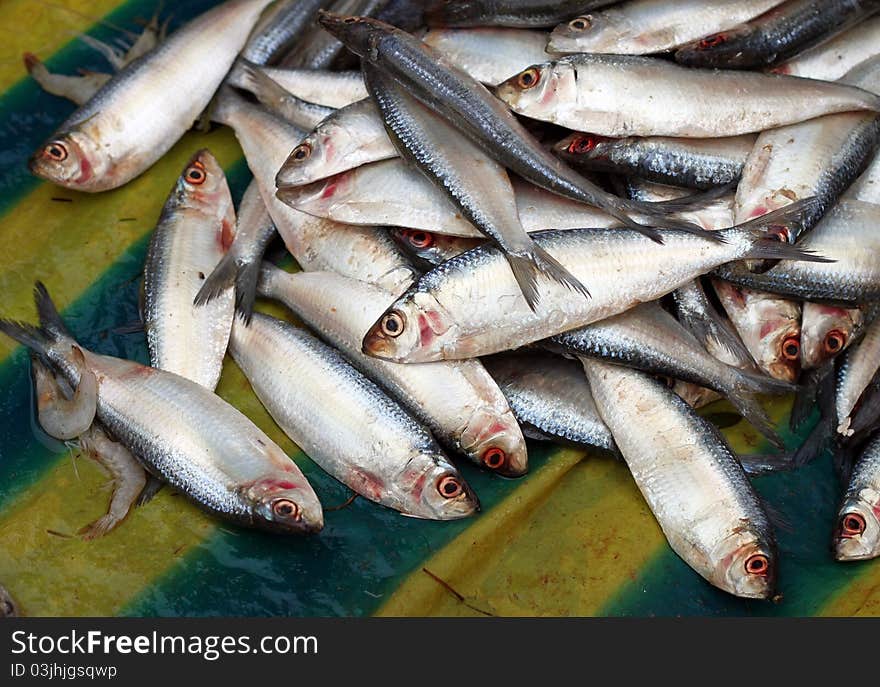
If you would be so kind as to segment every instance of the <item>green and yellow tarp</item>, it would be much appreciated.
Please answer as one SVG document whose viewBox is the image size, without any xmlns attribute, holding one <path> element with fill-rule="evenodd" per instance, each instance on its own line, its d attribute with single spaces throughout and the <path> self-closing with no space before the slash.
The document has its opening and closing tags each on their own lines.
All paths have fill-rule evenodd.
<svg viewBox="0 0 880 687">
<path fill-rule="evenodd" d="M 104 474 L 92 463 L 42 433 L 35 420 L 28 357 L 23 349 L 0 337 L 0 579 L 27 615 L 189 615 L 472 615 L 880 615 L 880 563 L 838 564 L 830 556 L 829 541 L 840 490 L 827 457 L 797 472 L 758 478 L 756 487 L 786 523 L 779 528 L 781 602 L 740 601 L 710 587 L 671 552 L 623 464 L 613 458 L 537 443 L 531 444 L 531 474 L 520 480 L 504 480 L 462 467 L 483 502 L 483 512 L 468 521 L 437 523 L 406 518 L 361 499 L 343 507 L 351 493 L 315 466 L 274 424 L 233 362 L 228 361 L 218 392 L 266 430 L 304 469 L 327 509 L 325 530 L 317 537 L 297 539 L 238 529 L 214 520 L 167 489 L 103 539 L 87 542 L 75 536 L 79 528 L 105 512 L 109 497 Z M 36 278 L 45 282 L 77 337 L 90 349 L 147 362 L 144 336 L 130 326 L 138 320 L 138 293 L 148 237 L 178 173 L 195 150 L 207 146 L 223 164 L 236 197 L 241 195 L 250 175 L 229 129 L 187 134 L 155 167 L 122 189 L 95 195 L 78 194 L 34 179 L 26 168 L 27 157 L 74 107 L 41 91 L 22 69 L 21 53 L 33 51 L 54 71 L 74 73 L 79 67 L 108 72 L 110 66 L 77 38 L 80 32 L 111 42 L 155 12 L 157 0 L 2 0 L 0 14 L 0 316 L 33 320 L 32 287 Z M 735 449 L 750 452 L 767 448 L 744 422 L 724 428 Z M 173 12 L 172 29 L 213 4 L 212 0 L 190 0 L 166 5 Z M 788 404 L 782 401 L 772 408 L 781 427 L 787 424 Z M 800 437 L 786 436 L 793 447 Z"/>
</svg>

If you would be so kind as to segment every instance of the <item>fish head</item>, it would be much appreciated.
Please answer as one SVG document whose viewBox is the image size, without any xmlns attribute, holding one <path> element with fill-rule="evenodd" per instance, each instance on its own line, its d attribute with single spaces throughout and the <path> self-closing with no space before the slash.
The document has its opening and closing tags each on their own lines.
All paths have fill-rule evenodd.
<svg viewBox="0 0 880 687">
<path fill-rule="evenodd" d="M 619 143 L 621 139 L 616 139 L 589 133 L 574 133 L 563 139 L 553 146 L 554 152 L 573 161 L 589 161 L 602 160 L 607 156 L 614 145 Z"/>
<path fill-rule="evenodd" d="M 591 13 L 578 16 L 566 23 L 559 24 L 551 33 L 547 48 L 548 52 L 576 53 L 587 52 L 600 52 L 614 43 L 621 33 L 617 28 L 614 21 L 602 13 Z"/>
<path fill-rule="evenodd" d="M 744 523 L 719 543 L 711 554 L 710 559 L 717 562 L 708 578 L 714 585 L 736 596 L 747 598 L 769 598 L 774 594 L 776 579 L 776 558 L 775 545 L 765 537 L 750 523 Z"/>
<path fill-rule="evenodd" d="M 557 102 L 569 95 L 573 97 L 574 77 L 574 69 L 564 58 L 558 62 L 537 64 L 531 66 L 498 85 L 495 89 L 495 95 L 510 106 L 515 112 L 541 119 L 551 118 Z"/>
<path fill-rule="evenodd" d="M 84 132 L 75 129 L 68 132 L 58 134 L 46 143 L 32 155 L 29 161 L 29 169 L 34 175 L 63 187 L 83 191 L 96 191 L 105 189 L 105 177 L 111 166 L 108 156 L 92 138 Z"/>
<path fill-rule="evenodd" d="M 298 143 L 291 152 L 276 175 L 276 185 L 279 189 L 288 186 L 296 186 L 309 183 L 329 176 L 345 167 L 339 168 L 340 160 L 344 159 L 345 153 L 354 148 L 356 143 L 350 133 L 344 128 L 328 122 L 320 125 Z"/>
<path fill-rule="evenodd" d="M 835 559 L 843 561 L 871 559 L 880 555 L 880 492 L 864 487 L 856 497 L 850 497 L 845 500 L 839 512 L 837 526 L 834 537 Z"/>
<path fill-rule="evenodd" d="M 252 522 L 256 527 L 272 531 L 288 533 L 306 534 L 318 532 L 323 528 L 323 512 L 320 502 L 306 479 L 287 472 L 280 472 L 262 478 L 242 490 L 242 495 L 250 505 Z"/>
<path fill-rule="evenodd" d="M 321 26 L 353 52 L 359 56 L 369 61 L 375 59 L 379 43 L 383 37 L 398 30 L 383 22 L 367 17 L 337 14 L 324 10 L 319 10 L 318 21 Z"/>
<path fill-rule="evenodd" d="M 675 60 L 680 64 L 691 66 L 710 67 L 729 67 L 736 66 L 747 61 L 750 56 L 749 52 L 744 50 L 737 40 L 750 32 L 750 26 L 743 24 L 702 38 L 679 47 L 675 54 Z"/>
<path fill-rule="evenodd" d="M 379 319 L 368 331 L 363 340 L 362 350 L 367 355 L 397 362 L 428 362 L 442 360 L 445 343 L 455 339 L 456 326 L 452 325 L 448 313 L 430 292 L 412 289 L 406 293 L 387 309 Z"/>
<path fill-rule="evenodd" d="M 213 215 L 218 211 L 218 207 L 222 206 L 223 217 L 231 204 L 231 196 L 224 170 L 208 149 L 201 149 L 189 160 L 178 178 L 175 190 L 175 199 L 179 205 L 206 212 Z"/>
<path fill-rule="evenodd" d="M 846 349 L 863 324 L 864 317 L 861 309 L 851 309 L 806 302 L 803 307 L 801 342 L 801 364 L 804 369 L 812 369 L 820 366 Z"/>
<path fill-rule="evenodd" d="M 476 409 L 472 414 L 460 438 L 461 448 L 470 456 L 488 470 L 507 477 L 517 477 L 525 474 L 528 468 L 528 456 L 526 444 L 519 425 L 511 410 L 507 408 L 500 412 L 492 406 L 486 405 Z"/>
<path fill-rule="evenodd" d="M 438 449 L 434 451 L 426 450 L 417 450 L 406 464 L 394 481 L 395 488 L 399 493 L 400 500 L 407 505 L 405 513 L 410 516 L 435 520 L 452 520 L 471 516 L 479 510 L 479 501 L 476 494 Z"/>
</svg>

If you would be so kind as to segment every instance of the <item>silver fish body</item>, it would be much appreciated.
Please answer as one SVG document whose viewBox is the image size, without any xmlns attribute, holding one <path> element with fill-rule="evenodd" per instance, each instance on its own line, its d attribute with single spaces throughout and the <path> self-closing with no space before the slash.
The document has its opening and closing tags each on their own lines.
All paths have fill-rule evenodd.
<svg viewBox="0 0 880 687">
<path fill-rule="evenodd" d="M 855 87 L 821 81 L 743 71 L 720 71 L 691 69 L 654 58 L 631 56 L 581 54 L 533 66 L 497 87 L 495 93 L 517 113 L 572 129 L 607 136 L 665 136 L 713 138 L 746 134 L 802 121 L 826 114 L 859 110 L 880 111 L 880 98 Z M 645 84 L 650 84 L 650 99 L 646 107 Z"/>
<path fill-rule="evenodd" d="M 432 0 L 428 6 L 425 17 L 429 26 L 467 27 L 476 26 L 498 26 L 518 28 L 535 28 L 550 27 L 581 12 L 613 4 L 613 0 L 564 0 L 555 2 L 548 0 L 470 0 L 463 2 L 456 0 Z"/>
<path fill-rule="evenodd" d="M 492 247 L 479 246 L 433 269 L 398 299 L 364 339 L 364 350 L 372 355 L 396 361 L 421 362 L 479 356 L 515 348 L 623 312 L 638 303 L 657 299 L 720 264 L 760 254 L 781 255 L 794 248 L 743 228 L 734 228 L 717 233 L 725 242 L 712 241 L 673 230 L 662 230 L 663 246 L 630 230 L 580 229 L 533 234 L 533 238 L 591 290 L 591 298 L 584 298 L 551 281 L 546 285 L 538 310 L 530 310 L 500 251 Z"/>
<path fill-rule="evenodd" d="M 231 196 L 223 170 L 208 150 L 201 150 L 193 157 L 182 172 L 163 209 L 159 222 L 151 238 L 144 270 L 144 320 L 151 365 L 181 375 L 213 391 L 218 383 L 231 328 L 234 310 L 234 291 L 228 288 L 207 305 L 194 305 L 195 297 L 232 242 L 235 228 L 235 215 Z"/>
<path fill-rule="evenodd" d="M 588 448 L 595 447 L 614 452 L 618 451 L 610 432 L 596 409 L 581 365 L 572 360 L 538 352 L 524 354 L 504 354 L 483 359 L 484 365 L 499 385 L 527 436 L 534 439 L 557 442 Z"/>
<path fill-rule="evenodd" d="M 527 451 L 524 440 L 504 396 L 478 360 L 406 365 L 398 365 L 365 355 L 361 349 L 363 335 L 395 297 L 377 287 L 330 273 L 303 273 L 292 275 L 273 268 L 264 268 L 260 292 L 282 302 L 328 342 L 339 349 L 356 367 L 382 387 L 428 428 L 445 447 L 464 455 L 474 463 L 508 476 L 522 475 L 527 469 Z"/>
<path fill-rule="evenodd" d="M 291 94 L 255 65 L 247 63 L 241 66 L 240 87 L 251 92 L 266 109 L 296 126 L 306 129 L 312 128 L 336 111 L 336 109 L 308 102 Z"/>
<path fill-rule="evenodd" d="M 689 565 L 712 584 L 730 593 L 747 598 L 767 598 L 773 594 L 776 571 L 775 540 L 767 517 L 740 464 L 714 426 L 700 417 L 683 401 L 661 383 L 640 372 L 596 360 L 584 359 L 583 364 L 599 414 L 608 426 L 639 488 L 673 550 Z"/>
<path fill-rule="evenodd" d="M 344 107 L 367 97 L 367 94 L 360 71 L 350 71 L 334 72 L 318 69 L 285 69 L 274 67 L 261 67 L 260 71 L 280 85 L 287 91 L 301 100 L 321 106 L 336 108 Z M 241 88 L 246 88 L 247 81 L 243 69 L 243 65 L 239 64 L 233 69 L 228 78 L 230 85 Z"/>
<path fill-rule="evenodd" d="M 289 207 L 276 197 L 274 178 L 292 143 L 302 138 L 303 132 L 284 121 L 228 92 L 221 99 L 214 113 L 215 118 L 233 127 L 245 153 L 245 157 L 259 185 L 261 196 L 272 219 L 286 246 L 303 269 L 309 271 L 336 271 L 346 276 L 376 284 L 389 291 L 397 293 L 414 279 L 415 271 L 401 251 L 385 231 L 372 227 L 353 227 L 314 217 Z"/>
<path fill-rule="evenodd" d="M 835 402 L 837 426 L 837 433 L 850 437 L 854 432 L 850 427 L 855 409 L 860 399 L 880 368 L 880 319 L 875 318 L 866 328 L 863 336 L 857 346 L 845 354 L 838 369 L 835 393 Z"/>
<path fill-rule="evenodd" d="M 376 386 L 353 368 L 340 354 L 303 330 L 261 313 L 255 313 L 249 325 L 237 320 L 232 334 L 231 353 L 251 383 L 257 395 L 281 428 L 322 468 L 364 497 L 412 516 L 439 520 L 460 518 L 473 514 L 478 506 L 476 498 L 443 454 L 429 433 Z"/>
<path fill-rule="evenodd" d="M 854 467 L 838 513 L 838 522 L 834 537 L 835 558 L 840 561 L 863 560 L 874 558 L 880 555 L 880 437 L 875 435 L 864 448 Z"/>
<path fill-rule="evenodd" d="M 198 17 L 161 43 L 152 51 L 123 68 L 85 104 L 70 116 L 31 159 L 30 168 L 34 174 L 59 185 L 81 191 L 96 192 L 119 187 L 142 173 L 167 152 L 190 127 L 212 98 L 262 11 L 272 0 L 229 0 Z"/>
<path fill-rule="evenodd" d="M 880 17 L 872 17 L 852 27 L 832 38 L 774 67 L 773 72 L 808 78 L 834 81 L 840 78 L 859 63 L 880 53 Z"/>
<path fill-rule="evenodd" d="M 321 7 L 327 4 L 327 0 L 282 0 L 275 3 L 263 13 L 241 53 L 244 59 L 259 65 L 268 65 L 276 63 L 287 53 L 300 37 L 306 28 L 312 23 L 317 12 Z"/>
<path fill-rule="evenodd" d="M 733 27 L 750 20 L 777 5 L 783 0 L 722 0 L 708 3 L 701 0 L 688 0 L 673 2 L 665 0 L 631 0 L 602 10 L 577 17 L 557 26 L 552 32 L 548 45 L 548 50 L 563 53 L 599 53 L 644 55 L 669 50 L 705 36 Z"/>
</svg>

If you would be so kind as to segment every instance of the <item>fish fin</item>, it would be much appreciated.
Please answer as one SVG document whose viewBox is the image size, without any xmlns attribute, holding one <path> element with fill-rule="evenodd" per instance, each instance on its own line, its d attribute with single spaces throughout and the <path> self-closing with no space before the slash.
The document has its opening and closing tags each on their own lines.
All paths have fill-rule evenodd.
<svg viewBox="0 0 880 687">
<path fill-rule="evenodd" d="M 45 286 L 42 282 L 36 281 L 34 289 L 34 297 L 38 315 L 39 322 L 41 327 L 52 336 L 54 341 L 74 338 L 68 330 L 61 317 Z"/>
<path fill-rule="evenodd" d="M 776 239 L 767 237 L 764 231 L 756 229 L 747 231 L 751 234 L 752 243 L 747 252 L 741 259 L 773 259 L 778 260 L 783 259 L 812 262 L 825 263 L 837 262 L 835 259 L 827 258 L 812 251 L 799 248 L 795 245 L 781 242 Z M 727 229 L 721 232 L 726 233 Z"/>
<path fill-rule="evenodd" d="M 796 392 L 790 418 L 790 427 L 797 430 L 811 415 L 818 401 L 820 407 L 820 411 L 823 416 L 836 414 L 833 404 L 833 386 L 829 388 L 828 383 L 833 377 L 834 360 L 830 360 L 821 366 L 805 373 Z"/>
<path fill-rule="evenodd" d="M 165 482 L 151 474 L 147 473 L 147 480 L 136 501 L 136 506 L 140 507 L 152 500 L 165 485 Z"/>
<path fill-rule="evenodd" d="M 679 212 L 692 210 L 702 208 L 716 201 L 725 195 L 736 189 L 738 182 L 729 182 L 729 183 L 693 193 L 682 197 L 653 202 L 653 206 L 659 206 L 674 212 Z"/>
<path fill-rule="evenodd" d="M 776 210 L 754 218 L 732 228 L 745 228 L 767 232 L 775 229 L 796 226 L 802 227 L 821 209 L 822 200 L 815 196 L 798 200 Z M 800 231 L 787 233 L 794 236 L 800 235 Z"/>
<path fill-rule="evenodd" d="M 660 216 L 652 215 L 652 219 L 656 226 L 685 232 L 700 236 L 716 243 L 726 243 L 728 240 L 717 231 L 708 230 L 692 222 L 674 217 L 668 216 Z"/>
<path fill-rule="evenodd" d="M 239 266 L 238 274 L 235 282 L 236 286 L 236 309 L 246 324 L 250 324 L 253 312 L 257 291 L 257 285 L 261 272 L 261 266 L 259 261 L 251 261 Z"/>
<path fill-rule="evenodd" d="M 734 368 L 736 371 L 737 385 L 744 389 L 757 393 L 775 395 L 784 395 L 798 390 L 798 385 L 784 380 L 774 378 L 762 372 L 755 372 Z"/>
<path fill-rule="evenodd" d="M 533 243 L 525 254 L 519 254 L 504 252 L 516 280 L 530 308 L 534 311 L 540 299 L 537 287 L 537 274 L 541 273 L 564 286 L 589 298 L 590 294 L 586 287 L 552 256 L 539 246 Z"/>
<path fill-rule="evenodd" d="M 859 457 L 859 453 L 855 446 L 850 442 L 838 442 L 834 444 L 832 452 L 832 461 L 835 473 L 841 484 L 845 485 L 849 483 L 853 469 Z"/>
<path fill-rule="evenodd" d="M 707 341 L 712 341 L 719 348 L 723 348 L 736 360 L 741 364 L 748 365 L 754 365 L 753 359 L 732 324 L 711 305 L 703 311 L 707 317 L 691 317 L 679 315 L 680 320 L 705 348 Z"/>
<path fill-rule="evenodd" d="M 746 473 L 752 476 L 757 476 L 777 472 L 788 471 L 797 467 L 794 461 L 794 452 L 779 452 L 781 453 L 763 454 L 739 454 L 736 456 Z"/>
<path fill-rule="evenodd" d="M 237 257 L 228 251 L 221 259 L 204 282 L 194 298 L 193 305 L 200 306 L 206 304 L 218 297 L 225 291 L 234 286 L 238 277 L 239 267 Z"/>
<path fill-rule="evenodd" d="M 47 353 L 48 349 L 54 342 L 48 333 L 39 327 L 28 323 L 5 319 L 0 319 L 0 331 L 9 337 L 37 353 L 45 365 L 49 361 Z"/>
<path fill-rule="evenodd" d="M 834 424 L 831 419 L 823 417 L 819 420 L 805 440 L 795 452 L 794 457 L 794 462 L 797 467 L 804 466 L 813 462 L 821 455 L 833 437 Z"/>
<path fill-rule="evenodd" d="M 764 497 L 758 496 L 760 503 L 770 523 L 774 529 L 783 531 L 791 534 L 795 529 L 790 519 L 785 515 L 776 507 L 770 504 Z"/>
<path fill-rule="evenodd" d="M 774 446 L 780 449 L 784 449 L 785 445 L 763 407 L 753 393 L 740 387 L 735 386 L 725 390 L 725 394 L 730 402 L 745 419 L 756 429 Z"/>
</svg>

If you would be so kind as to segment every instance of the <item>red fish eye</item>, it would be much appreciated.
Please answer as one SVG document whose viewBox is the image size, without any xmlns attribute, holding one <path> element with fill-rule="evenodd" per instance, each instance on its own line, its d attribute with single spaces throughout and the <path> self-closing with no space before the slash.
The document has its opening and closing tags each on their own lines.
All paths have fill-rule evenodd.
<svg viewBox="0 0 880 687">
<path fill-rule="evenodd" d="M 840 352 L 844 347 L 846 343 L 846 335 L 839 330 L 834 329 L 828 332 L 824 341 L 824 346 L 826 353 L 832 354 Z"/>
<path fill-rule="evenodd" d="M 273 502 L 272 507 L 273 514 L 280 518 L 284 518 L 288 519 L 298 517 L 299 509 L 297 505 L 291 500 L 282 498 Z"/>
<path fill-rule="evenodd" d="M 52 142 L 45 147 L 44 150 L 45 155 L 51 159 L 58 162 L 64 161 L 68 156 L 67 148 L 61 142 Z"/>
<path fill-rule="evenodd" d="M 726 41 L 726 36 L 722 33 L 711 35 L 699 41 L 698 45 L 699 49 L 709 49 L 722 44 Z"/>
<path fill-rule="evenodd" d="M 405 319 L 402 313 L 396 311 L 392 311 L 383 316 L 380 322 L 381 331 L 388 337 L 395 338 L 401 335 L 405 327 Z"/>
<path fill-rule="evenodd" d="M 533 88 L 540 82 L 540 72 L 536 67 L 532 67 L 519 74 L 517 78 L 517 83 L 521 89 L 526 90 Z"/>
<path fill-rule="evenodd" d="M 798 336 L 791 336 L 784 339 L 781 349 L 783 358 L 792 361 L 799 359 L 800 349 L 800 342 Z"/>
<path fill-rule="evenodd" d="M 431 233 L 423 231 L 411 231 L 407 233 L 409 241 L 415 248 L 424 249 L 431 247 L 434 243 L 434 237 Z"/>
<path fill-rule="evenodd" d="M 844 536 L 851 537 L 860 535 L 866 530 L 866 522 L 863 516 L 857 513 L 848 513 L 841 519 L 841 534 Z"/>
<path fill-rule="evenodd" d="M 506 453 L 501 449 L 497 447 L 491 447 L 483 453 L 482 460 L 483 464 L 489 469 L 496 470 L 502 467 L 506 461 Z"/>
<path fill-rule="evenodd" d="M 596 138 L 592 136 L 577 136 L 572 141 L 568 147 L 568 152 L 575 154 L 584 154 L 594 149 L 597 144 Z"/>
<path fill-rule="evenodd" d="M 200 185 L 206 181 L 207 176 L 203 164 L 196 162 L 186 169 L 184 176 L 188 183 Z"/>
<path fill-rule="evenodd" d="M 745 569 L 748 574 L 765 576 L 768 573 L 770 565 L 767 556 L 763 554 L 754 554 L 745 561 Z"/>
<path fill-rule="evenodd" d="M 294 160 L 299 162 L 305 160 L 309 158 L 312 152 L 311 146 L 307 143 L 302 143 L 295 148 L 292 152 L 290 157 Z"/>
<path fill-rule="evenodd" d="M 456 497 L 462 494 L 464 490 L 460 480 L 452 476 L 448 475 L 439 479 L 437 483 L 437 490 L 444 498 L 451 499 Z"/>
<path fill-rule="evenodd" d="M 592 17 L 587 15 L 585 16 L 581 16 L 576 18 L 569 23 L 569 27 L 574 31 L 581 32 L 591 28 L 592 24 Z"/>
</svg>

